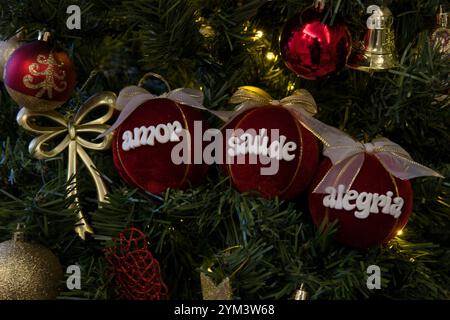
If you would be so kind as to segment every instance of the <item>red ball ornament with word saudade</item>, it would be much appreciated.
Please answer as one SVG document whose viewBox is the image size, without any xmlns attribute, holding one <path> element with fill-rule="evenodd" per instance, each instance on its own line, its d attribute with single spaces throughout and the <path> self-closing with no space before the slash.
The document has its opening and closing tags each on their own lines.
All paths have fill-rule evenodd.
<svg viewBox="0 0 450 320">
<path fill-rule="evenodd" d="M 203 148 L 203 141 L 194 141 L 194 122 L 201 123 L 201 129 L 199 134 L 203 135 L 208 126 L 201 112 L 194 108 L 166 98 L 159 98 L 145 101 L 134 110 L 131 115 L 126 118 L 115 131 L 112 146 L 114 163 L 122 178 L 130 185 L 152 193 L 161 193 L 169 188 L 176 189 L 182 189 L 200 182 L 207 172 L 209 166 L 202 161 L 196 164 L 194 160 L 196 151 L 195 144 L 199 144 L 197 148 L 201 157 Z M 173 159 L 172 150 L 182 142 L 186 142 L 187 147 L 184 152 L 190 155 L 190 161 L 180 162 Z M 189 139 L 185 140 L 181 137 L 177 138 L 182 130 L 189 133 Z M 175 154 L 183 156 L 183 152 Z"/>
<path fill-rule="evenodd" d="M 327 158 L 321 163 L 313 181 L 309 197 L 309 208 L 315 223 L 318 227 L 326 218 L 328 222 L 338 221 L 338 227 L 337 240 L 346 245 L 357 248 L 367 248 L 384 244 L 396 236 L 397 232 L 403 229 L 407 223 L 413 209 L 413 192 L 409 180 L 400 180 L 389 173 L 375 156 L 365 153 L 363 164 L 349 191 L 343 185 L 329 189 L 329 193 L 324 194 L 312 192 L 322 180 L 332 166 L 331 161 Z"/>
<path fill-rule="evenodd" d="M 226 172 L 231 178 L 233 184 L 241 192 L 253 192 L 265 198 L 273 198 L 277 196 L 282 199 L 291 199 L 306 189 L 313 176 L 318 164 L 319 149 L 316 137 L 302 125 L 289 109 L 281 106 L 268 105 L 257 107 L 243 112 L 233 119 L 224 129 L 225 145 L 224 152 L 226 159 L 224 166 Z M 246 145 L 257 146 L 258 152 L 253 152 Z M 271 137 L 273 130 L 277 130 L 279 135 Z M 227 129 L 235 133 L 226 134 Z M 255 157 L 255 162 L 251 162 L 251 157 Z M 262 169 L 268 169 L 264 175 Z"/>
<path fill-rule="evenodd" d="M 109 247 L 105 250 L 105 257 L 109 264 L 109 272 L 115 280 L 115 290 L 118 298 L 125 300 L 165 300 L 168 296 L 168 291 L 162 279 L 160 267 L 158 260 L 154 258 L 148 247 L 148 241 L 144 233 L 137 228 L 131 228 L 119 233 L 118 237 L 113 239 L 113 246 Z"/>
<path fill-rule="evenodd" d="M 286 24 L 282 32 L 280 39 L 280 48 L 282 57 L 287 67 L 296 74 L 306 79 L 314 80 L 331 74 L 345 67 L 348 58 L 351 52 L 351 45 L 352 41 L 350 33 L 343 21 L 335 20 L 333 25 L 322 23 L 325 13 L 320 7 L 311 7 L 290 19 Z"/>
<path fill-rule="evenodd" d="M 60 106 L 69 99 L 75 86 L 76 79 L 74 64 L 66 52 L 55 49 L 47 40 L 47 34 L 41 39 L 22 46 L 14 51 L 6 63 L 4 74 L 4 81 L 6 88 L 12 99 L 21 106 L 34 111 L 47 111 L 52 110 Z"/>
</svg>

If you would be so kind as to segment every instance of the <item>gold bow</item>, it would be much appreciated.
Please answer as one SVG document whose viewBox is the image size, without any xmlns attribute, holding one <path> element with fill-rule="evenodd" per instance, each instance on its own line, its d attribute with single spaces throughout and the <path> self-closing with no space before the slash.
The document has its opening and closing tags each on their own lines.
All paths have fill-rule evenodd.
<svg viewBox="0 0 450 320">
<path fill-rule="evenodd" d="M 77 155 L 80 157 L 88 169 L 95 183 L 99 202 L 105 202 L 107 191 L 106 187 L 94 164 L 84 148 L 95 150 L 105 150 L 110 147 L 112 140 L 112 135 L 105 136 L 98 142 L 91 142 L 81 137 L 80 134 L 85 133 L 102 133 L 110 127 L 105 124 L 113 115 L 116 96 L 113 92 L 103 92 L 95 95 L 88 99 L 75 115 L 66 119 L 63 115 L 55 111 L 39 112 L 23 108 L 19 112 L 17 116 L 17 121 L 21 127 L 31 132 L 39 135 L 30 142 L 29 147 L 29 151 L 36 159 L 47 159 L 52 158 L 59 154 L 68 148 L 68 158 L 67 181 L 71 183 L 67 185 L 67 197 L 74 197 L 74 202 L 71 206 L 72 209 L 76 208 L 79 222 L 75 228 L 76 233 L 84 240 L 87 233 L 94 234 L 93 229 L 87 222 L 81 208 L 77 194 L 76 182 L 77 168 Z M 109 107 L 105 114 L 93 120 L 87 122 L 83 122 L 87 115 L 94 110 L 103 106 Z M 61 125 L 52 127 L 48 126 L 41 126 L 34 120 L 46 118 Z M 65 135 L 61 142 L 49 150 L 46 148 L 51 141 L 60 135 Z"/>
<path fill-rule="evenodd" d="M 292 95 L 279 100 L 275 100 L 265 91 L 257 87 L 251 86 L 242 86 L 236 91 L 230 99 L 230 103 L 239 104 L 239 105 L 236 109 L 239 113 L 249 108 L 271 104 L 274 105 L 280 105 L 287 108 L 305 111 L 311 116 L 317 114 L 317 107 L 314 99 L 308 91 L 303 89 L 296 90 Z"/>
<path fill-rule="evenodd" d="M 249 109 L 262 106 L 271 105 L 280 106 L 288 109 L 301 125 L 303 126 L 320 140 L 326 144 L 326 140 L 322 137 L 321 133 L 326 131 L 329 126 L 312 117 L 317 114 L 317 106 L 313 97 L 309 91 L 302 89 L 297 90 L 291 95 L 280 100 L 275 100 L 265 91 L 257 87 L 251 86 L 242 86 L 236 91 L 230 99 L 230 103 L 239 104 L 234 111 L 231 111 L 226 124 L 222 127 L 225 127 L 234 119 L 243 112 Z"/>
</svg>

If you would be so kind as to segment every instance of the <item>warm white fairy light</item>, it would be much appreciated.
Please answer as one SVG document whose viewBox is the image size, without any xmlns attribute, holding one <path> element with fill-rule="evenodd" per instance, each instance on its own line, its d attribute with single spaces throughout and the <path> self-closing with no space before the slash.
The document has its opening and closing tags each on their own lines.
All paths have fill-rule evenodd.
<svg viewBox="0 0 450 320">
<path fill-rule="evenodd" d="M 272 52 L 267 52 L 266 57 L 267 60 L 271 61 L 275 59 L 276 57 L 276 55 Z"/>
<path fill-rule="evenodd" d="M 257 40 L 261 39 L 264 35 L 263 31 L 259 30 L 258 29 L 255 33 L 254 38 L 253 36 L 253 40 Z"/>
</svg>

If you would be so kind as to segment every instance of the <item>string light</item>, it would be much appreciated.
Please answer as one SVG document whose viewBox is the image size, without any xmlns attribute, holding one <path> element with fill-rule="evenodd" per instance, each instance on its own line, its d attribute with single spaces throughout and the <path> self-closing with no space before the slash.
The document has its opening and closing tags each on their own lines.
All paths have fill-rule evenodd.
<svg viewBox="0 0 450 320">
<path fill-rule="evenodd" d="M 253 39 L 253 40 L 257 40 L 261 39 L 264 35 L 263 31 L 259 30 L 257 31 L 256 31 L 254 36 Z"/>
<path fill-rule="evenodd" d="M 272 52 L 267 52 L 266 57 L 266 59 L 270 61 L 275 59 L 276 57 L 274 53 Z"/>
<path fill-rule="evenodd" d="M 403 234 L 403 230 L 398 230 L 397 232 L 397 236 L 401 236 Z"/>
<path fill-rule="evenodd" d="M 293 83 L 289 83 L 288 86 L 287 90 L 289 91 L 293 91 L 295 89 L 295 85 Z"/>
<path fill-rule="evenodd" d="M 216 35 L 214 29 L 210 26 L 206 24 L 202 24 L 199 30 L 200 33 L 206 38 L 210 38 Z"/>
</svg>

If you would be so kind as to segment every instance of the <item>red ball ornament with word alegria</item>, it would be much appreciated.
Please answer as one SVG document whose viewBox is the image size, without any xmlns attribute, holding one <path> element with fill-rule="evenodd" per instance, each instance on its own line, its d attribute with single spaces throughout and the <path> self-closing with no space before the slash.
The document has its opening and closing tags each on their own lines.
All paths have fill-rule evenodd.
<svg viewBox="0 0 450 320">
<path fill-rule="evenodd" d="M 268 198 L 292 199 L 306 189 L 312 178 L 318 163 L 319 152 L 317 139 L 307 128 L 309 123 L 317 121 L 310 116 L 316 112 L 316 107 L 313 97 L 305 90 L 298 90 L 291 96 L 278 101 L 273 100 L 265 91 L 255 87 L 247 86 L 239 88 L 230 101 L 234 103 L 240 103 L 235 114 L 223 130 L 224 139 L 225 171 L 231 178 L 233 184 L 241 192 L 249 192 Z"/>
<path fill-rule="evenodd" d="M 140 188 L 141 190 L 157 194 L 165 191 L 169 188 L 180 189 L 199 183 L 206 174 L 209 166 L 202 160 L 204 143 L 202 139 L 204 131 L 209 129 L 201 110 L 203 96 L 201 91 L 190 89 L 177 89 L 158 97 L 151 94 L 143 88 L 136 86 L 128 86 L 121 91 L 117 100 L 117 104 L 122 111 L 117 121 L 109 130 L 115 130 L 112 147 L 114 163 L 122 178 L 131 186 Z"/>
<path fill-rule="evenodd" d="M 109 265 L 108 272 L 114 280 L 115 287 L 114 288 L 118 299 L 129 300 L 166 300 L 168 297 L 168 291 L 162 279 L 159 262 L 153 256 L 148 247 L 148 240 L 145 235 L 141 230 L 135 228 L 131 228 L 119 233 L 118 237 L 113 239 L 113 245 L 105 249 L 105 257 Z"/>
<path fill-rule="evenodd" d="M 350 33 L 345 23 L 336 18 L 332 25 L 323 22 L 325 15 L 324 4 L 324 0 L 318 1 L 316 0 L 314 5 L 289 20 L 283 29 L 280 39 L 280 46 L 281 54 L 285 64 L 289 69 L 301 77 L 312 80 L 329 75 L 345 67 L 348 58 L 351 52 L 352 41 Z"/>
<path fill-rule="evenodd" d="M 6 63 L 4 74 L 4 82 L 7 90 L 13 100 L 21 106 L 31 110 L 43 112 L 55 109 L 67 101 L 70 97 L 75 86 L 76 78 L 74 64 L 66 52 L 57 49 L 50 44 L 47 32 L 38 40 L 22 46 L 14 51 Z"/>
<path fill-rule="evenodd" d="M 337 220 L 338 224 L 337 240 L 346 245 L 357 248 L 367 248 L 379 245 L 385 244 L 395 237 L 399 231 L 403 229 L 407 223 L 413 208 L 413 193 L 409 179 L 421 176 L 432 176 L 441 177 L 438 173 L 413 161 L 408 153 L 398 145 L 384 138 L 375 139 L 372 143 L 363 144 L 355 141 L 345 134 L 333 128 L 334 142 L 325 147 L 324 154 L 330 158 L 322 162 L 313 181 L 309 196 L 309 207 L 315 224 L 320 226 L 325 220 L 328 224 Z M 321 132 L 326 141 L 332 135 Z"/>
</svg>

